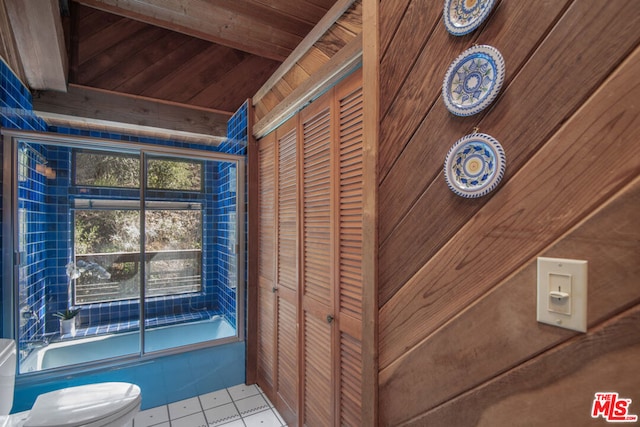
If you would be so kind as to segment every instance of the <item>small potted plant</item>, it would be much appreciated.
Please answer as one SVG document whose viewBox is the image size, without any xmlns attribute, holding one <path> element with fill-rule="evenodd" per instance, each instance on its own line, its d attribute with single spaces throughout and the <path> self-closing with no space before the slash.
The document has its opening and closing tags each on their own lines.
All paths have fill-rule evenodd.
<svg viewBox="0 0 640 427">
<path fill-rule="evenodd" d="M 61 335 L 69 334 L 74 336 L 76 331 L 76 316 L 80 313 L 80 308 L 75 309 L 68 309 L 64 311 L 55 313 L 54 312 L 53 316 L 58 318 L 60 322 L 60 331 Z"/>
</svg>

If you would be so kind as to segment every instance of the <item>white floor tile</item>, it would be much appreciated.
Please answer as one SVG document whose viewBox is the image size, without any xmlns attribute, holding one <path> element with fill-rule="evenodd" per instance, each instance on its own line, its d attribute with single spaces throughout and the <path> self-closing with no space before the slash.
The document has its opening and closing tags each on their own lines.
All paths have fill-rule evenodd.
<svg viewBox="0 0 640 427">
<path fill-rule="evenodd" d="M 218 391 L 206 394 L 199 396 L 202 406 L 205 410 L 226 404 L 233 402 L 230 395 L 225 388 Z"/>
<path fill-rule="evenodd" d="M 258 386 L 241 384 L 236 386 L 166 405 L 142 411 L 135 418 L 134 427 L 259 427 L 279 427 L 287 425 Z"/>
<path fill-rule="evenodd" d="M 189 415 L 185 417 L 180 418 L 171 420 L 171 427 L 208 427 L 204 414 L 201 412 L 195 414 Z"/>
<path fill-rule="evenodd" d="M 242 418 L 245 423 L 246 427 L 280 427 L 283 425 L 272 410 L 267 410 Z"/>
<path fill-rule="evenodd" d="M 154 426 L 169 421 L 168 407 L 166 406 L 161 406 L 142 411 L 136 415 L 134 422 L 134 427 L 145 427 Z"/>
<path fill-rule="evenodd" d="M 266 400 L 262 396 L 261 394 L 257 394 L 243 399 L 237 400 L 234 402 L 240 413 L 244 417 L 251 414 L 261 411 L 265 410 L 270 409 Z"/>
<path fill-rule="evenodd" d="M 239 384 L 239 385 L 231 387 L 227 389 L 229 393 L 234 401 L 255 395 L 260 393 L 256 385 L 251 385 Z"/>
<path fill-rule="evenodd" d="M 231 421 L 240 420 L 240 415 L 236 407 L 233 403 L 229 403 L 210 409 L 209 409 L 204 412 L 206 416 L 209 426 L 217 426 Z"/>
<path fill-rule="evenodd" d="M 168 404 L 170 419 L 172 420 L 196 413 L 203 411 L 202 410 L 199 399 L 196 397 Z"/>
</svg>

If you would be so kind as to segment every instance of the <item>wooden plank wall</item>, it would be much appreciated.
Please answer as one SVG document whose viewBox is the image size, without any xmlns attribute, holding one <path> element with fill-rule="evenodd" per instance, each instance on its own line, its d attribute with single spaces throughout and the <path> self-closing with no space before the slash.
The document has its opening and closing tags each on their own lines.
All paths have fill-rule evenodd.
<svg viewBox="0 0 640 427">
<path fill-rule="evenodd" d="M 378 293 L 379 425 L 475 426 L 532 425 L 605 425 L 605 420 L 590 417 L 595 392 L 615 391 L 632 400 L 631 413 L 640 414 L 640 276 L 640 100 L 640 47 L 640 2 L 621 0 L 554 0 L 530 2 L 498 0 L 488 21 L 471 34 L 459 38 L 448 34 L 442 21 L 442 3 L 417 0 L 384 0 L 379 3 L 380 121 L 378 163 Z M 536 323 L 536 259 L 538 255 L 589 260 L 588 332 L 583 334 Z M 447 111 L 440 96 L 443 77 L 452 60 L 475 43 L 492 45 L 501 51 L 506 63 L 506 79 L 499 97 L 488 110 L 471 117 L 455 117 Z M 506 152 L 507 168 L 502 184 L 492 193 L 480 199 L 464 199 L 450 192 L 442 174 L 443 161 L 451 145 L 476 127 L 500 140 Z"/>
</svg>

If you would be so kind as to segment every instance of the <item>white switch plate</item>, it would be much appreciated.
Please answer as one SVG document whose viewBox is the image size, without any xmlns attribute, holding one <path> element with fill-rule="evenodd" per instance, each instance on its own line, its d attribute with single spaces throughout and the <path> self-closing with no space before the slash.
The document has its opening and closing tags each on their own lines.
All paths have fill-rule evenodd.
<svg viewBox="0 0 640 427">
<path fill-rule="evenodd" d="M 555 326 L 582 332 L 587 332 L 587 261 L 567 259 L 538 257 L 537 266 L 537 321 Z"/>
</svg>

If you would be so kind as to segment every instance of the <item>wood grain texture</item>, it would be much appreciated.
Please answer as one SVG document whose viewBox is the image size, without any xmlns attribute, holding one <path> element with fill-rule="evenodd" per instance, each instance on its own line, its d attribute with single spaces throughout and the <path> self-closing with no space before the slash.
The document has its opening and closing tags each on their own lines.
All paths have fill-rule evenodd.
<svg viewBox="0 0 640 427">
<path fill-rule="evenodd" d="M 25 82 L 26 78 L 19 52 L 4 2 L 0 6 L 0 55 L 18 78 L 23 82 Z"/>
<path fill-rule="evenodd" d="M 82 0 L 82 3 L 96 8 L 151 24 L 263 57 L 279 61 L 283 61 L 311 29 L 314 24 L 297 19 L 291 15 L 281 13 L 270 5 L 244 1 L 226 2 L 218 0 L 204 2 L 196 0 L 182 0 L 178 2 L 166 2 L 158 0 L 135 1 L 125 0 Z"/>
<path fill-rule="evenodd" d="M 535 356 L 543 350 L 557 345 L 576 335 L 573 331 L 551 327 L 536 322 L 536 258 L 531 258 L 517 271 L 481 298 L 477 303 L 460 313 L 452 320 L 380 373 L 380 395 L 385 404 L 382 408 L 382 425 L 397 425 L 489 380 L 498 372 L 504 372 Z M 611 198 L 605 205 L 537 256 L 583 259 L 589 261 L 588 326 L 593 328 L 608 318 L 640 302 L 640 287 L 636 286 L 640 271 L 640 229 L 637 225 L 637 211 L 640 207 L 640 177 Z M 425 387 L 432 391 L 427 394 L 419 393 Z M 521 338 L 525 330 L 526 340 Z"/>
<path fill-rule="evenodd" d="M 395 1 L 379 1 L 375 8 L 379 11 L 376 13 L 384 18 L 378 20 L 379 21 L 377 29 L 379 29 L 379 58 L 382 58 L 385 54 L 396 32 L 398 27 L 401 23 L 407 8 L 411 1 L 412 0 L 397 0 Z"/>
<path fill-rule="evenodd" d="M 447 151 L 456 139 L 470 132 L 473 125 L 477 124 L 482 132 L 488 133 L 500 140 L 507 153 L 508 168 L 503 182 L 507 182 L 565 120 L 570 116 L 638 42 L 638 33 L 631 28 L 640 24 L 640 4 L 628 9 L 623 2 L 574 2 L 539 46 L 487 114 L 478 123 L 475 118 L 460 118 L 451 116 L 440 102 L 436 103 L 419 130 L 394 165 L 394 170 L 381 185 L 380 230 L 387 236 L 380 249 L 380 303 L 387 301 L 418 269 L 424 265 L 491 196 L 474 200 L 467 200 L 454 196 L 443 183 L 442 163 Z M 630 22 L 628 26 L 613 25 L 624 8 Z M 552 85 L 537 78 L 540 74 L 554 76 Z M 579 34 L 572 29 L 581 26 L 588 24 Z M 561 71 L 570 67 L 574 72 L 569 75 Z M 447 218 L 446 226 L 437 218 Z M 602 50 L 608 52 L 607 57 L 601 57 Z M 412 182 L 411 186 L 404 185 L 406 181 Z M 412 250 L 413 244 L 421 250 Z M 501 16 L 498 10 L 495 17 Z"/>
<path fill-rule="evenodd" d="M 306 105 L 353 71 L 361 64 L 362 50 L 362 38 L 360 33 L 317 71 L 314 75 L 292 91 L 280 104 L 257 122 L 253 129 L 254 136 L 261 137 L 279 125 L 281 121 L 294 114 Z"/>
<path fill-rule="evenodd" d="M 438 2 L 431 2 L 411 1 L 405 13 L 405 18 L 400 22 L 399 26 L 390 42 L 389 46 L 381 60 L 380 71 L 380 99 L 381 117 L 384 117 L 400 88 L 404 84 L 409 72 L 434 31 L 437 24 L 442 26 L 442 5 Z M 424 70 L 416 70 L 421 73 Z"/>
<path fill-rule="evenodd" d="M 591 426 L 609 425 L 602 419 L 591 419 L 591 410 L 595 393 L 613 390 L 619 393 L 621 398 L 630 398 L 634 404 L 640 400 L 637 377 L 634 373 L 640 369 L 640 327 L 640 306 L 636 305 L 603 323 L 586 334 L 579 335 L 564 343 L 468 392 L 425 414 L 401 425 L 458 426 L 527 426 L 538 425 L 561 427 L 570 425 Z M 629 413 L 638 414 L 637 405 L 631 404 Z"/>
<path fill-rule="evenodd" d="M 293 114 L 296 110 L 290 111 L 292 97 L 294 93 L 299 97 L 304 94 L 318 94 L 314 87 L 318 80 L 328 80 L 336 65 L 340 68 L 349 63 L 349 59 L 344 57 L 344 53 L 349 51 L 348 47 L 353 44 L 362 29 L 362 5 L 361 0 L 342 0 L 337 2 L 318 25 L 296 49 L 292 54 L 275 72 L 254 96 L 253 101 L 259 112 L 258 122 L 277 123 L 282 117 L 281 111 L 285 109 L 288 114 Z M 280 81 L 286 80 L 290 90 L 274 94 Z M 258 137 L 269 131 L 264 129 L 262 123 L 255 132 Z M 274 104 L 274 99 L 282 104 Z"/>
<path fill-rule="evenodd" d="M 362 331 L 361 343 L 362 347 L 362 409 L 362 425 L 378 425 L 378 280 L 378 243 L 377 232 L 378 228 L 377 163 L 379 124 L 380 5 L 379 0 L 363 0 L 363 65 L 361 70 L 363 89 L 363 182 L 362 267 L 363 296 Z"/>
<path fill-rule="evenodd" d="M 640 106 L 631 100 L 640 93 L 640 83 L 628 83 L 640 69 L 640 51 L 635 51 L 581 108 L 522 168 L 515 179 L 505 184 L 415 276 L 380 309 L 380 353 L 381 367 L 385 367 L 416 345 L 449 319 L 511 273 L 513 266 L 520 265 L 580 220 L 625 183 L 636 177 L 640 169 L 640 157 L 636 156 L 640 140 Z M 491 254 L 492 262 L 487 262 L 486 254 Z"/>
<path fill-rule="evenodd" d="M 260 352 L 258 348 L 258 314 L 260 295 L 260 277 L 258 267 L 260 251 L 260 229 L 259 222 L 261 217 L 260 210 L 260 151 L 257 141 L 249 132 L 247 136 L 247 181 L 246 185 L 247 191 L 247 216 L 246 233 L 247 237 L 246 248 L 247 253 L 246 322 L 246 340 L 245 379 L 247 384 L 253 384 L 257 383 L 258 374 L 257 370 L 258 366 L 257 359 Z M 247 99 L 247 125 L 249 130 L 255 116 L 251 102 Z M 275 163 L 275 157 L 269 157 L 272 169 Z M 273 316 L 267 316 L 273 324 Z M 273 183 L 268 187 L 273 191 Z M 272 226 L 273 219 L 267 223 Z M 273 349 L 269 355 L 274 354 Z M 269 266 L 274 266 L 272 261 Z M 270 217 L 273 218 L 273 210 Z M 273 177 L 272 173 L 268 176 Z"/>
<path fill-rule="evenodd" d="M 274 140 L 279 152 L 273 186 L 279 186 L 273 214 L 269 206 L 270 191 L 261 190 L 260 198 L 265 205 L 260 224 L 263 228 L 275 220 L 277 224 L 277 274 L 280 278 L 275 292 L 277 304 L 275 373 L 276 406 L 290 425 L 306 425 L 339 426 L 347 420 L 365 420 L 361 397 L 367 395 L 363 388 L 362 317 L 362 265 L 363 131 L 363 107 L 362 74 L 357 70 L 259 142 L 265 151 Z M 259 320 L 269 322 L 271 300 L 265 295 L 258 313 L 265 313 Z M 260 165 L 262 181 L 267 186 L 273 167 L 266 161 Z M 273 257 L 260 248 L 258 268 L 264 263 L 268 266 Z M 258 354 L 257 360 L 268 365 L 272 358 Z M 273 326 L 265 324 L 262 329 L 268 336 Z M 260 380 L 268 385 L 266 368 Z M 269 235 L 259 234 L 269 247 Z M 262 350 L 269 351 L 268 345 L 263 345 Z M 295 382 L 296 397 L 292 400 Z"/>
<path fill-rule="evenodd" d="M 257 103 L 300 61 L 305 57 L 315 44 L 343 15 L 351 6 L 355 0 L 338 0 L 332 7 L 317 23 L 314 27 L 286 58 L 278 68 L 258 91 L 254 94 L 254 102 Z"/>
<path fill-rule="evenodd" d="M 125 16 L 120 16 L 73 2 L 71 22 L 76 30 L 73 35 L 71 45 L 73 72 L 71 82 L 88 86 L 233 112 L 248 98 L 252 96 L 277 68 L 281 62 L 157 26 Z"/>
<path fill-rule="evenodd" d="M 140 97 L 129 96 L 118 93 L 81 86 L 70 85 L 67 93 L 49 91 L 39 93 L 33 100 L 34 110 L 41 113 L 52 113 L 78 119 L 85 118 L 132 125 L 187 132 L 212 137 L 226 138 L 227 122 L 231 115 L 213 110 L 192 107 Z"/>
<path fill-rule="evenodd" d="M 63 29 L 57 0 L 6 0 L 2 2 L 2 7 L 6 10 L 22 67 L 29 87 L 33 89 L 46 90 L 66 91 L 68 66 L 68 61 L 64 39 Z"/>
</svg>

